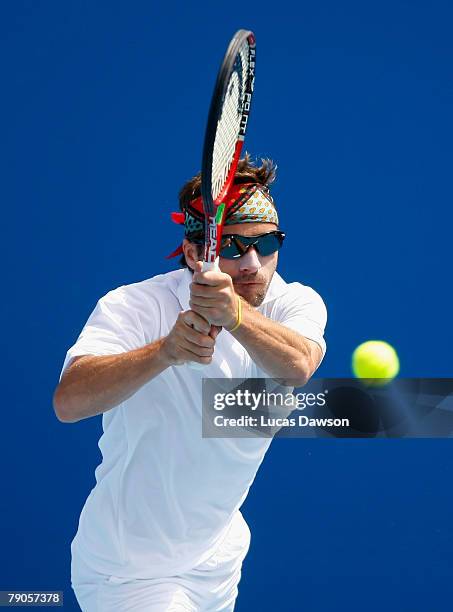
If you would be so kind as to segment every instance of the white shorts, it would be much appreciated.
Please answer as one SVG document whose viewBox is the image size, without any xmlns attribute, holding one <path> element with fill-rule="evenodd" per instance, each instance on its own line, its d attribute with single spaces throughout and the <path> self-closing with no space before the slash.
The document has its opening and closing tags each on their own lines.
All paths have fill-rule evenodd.
<svg viewBox="0 0 453 612">
<path fill-rule="evenodd" d="M 99 573 L 88 567 L 77 555 L 73 553 L 71 567 L 71 583 L 82 612 L 233 612 L 238 592 L 238 584 L 240 580 L 242 563 L 248 551 L 250 543 L 250 530 L 239 512 L 226 537 L 216 551 L 208 560 L 183 574 L 166 578 L 142 579 L 127 579 Z"/>
</svg>

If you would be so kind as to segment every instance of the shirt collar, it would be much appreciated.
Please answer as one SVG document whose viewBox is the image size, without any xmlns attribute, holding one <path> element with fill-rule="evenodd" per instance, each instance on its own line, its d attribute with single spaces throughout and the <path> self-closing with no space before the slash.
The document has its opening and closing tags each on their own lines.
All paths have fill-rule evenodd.
<svg viewBox="0 0 453 612">
<path fill-rule="evenodd" d="M 181 272 L 182 272 L 181 277 L 179 284 L 177 288 L 176 294 L 181 306 L 183 311 L 190 309 L 189 303 L 190 293 L 189 286 L 192 281 L 192 273 L 188 268 L 184 268 Z"/>
</svg>

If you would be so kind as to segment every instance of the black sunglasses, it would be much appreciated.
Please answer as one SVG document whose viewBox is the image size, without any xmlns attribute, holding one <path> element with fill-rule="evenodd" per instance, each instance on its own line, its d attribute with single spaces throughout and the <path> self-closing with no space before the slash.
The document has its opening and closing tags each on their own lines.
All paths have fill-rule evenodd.
<svg viewBox="0 0 453 612">
<path fill-rule="evenodd" d="M 252 245 L 260 255 L 267 256 L 272 254 L 281 248 L 286 234 L 280 230 L 276 230 L 271 232 L 255 236 L 244 236 L 236 234 L 226 234 L 222 236 L 220 251 L 220 257 L 228 259 L 235 259 L 240 257 L 246 253 Z M 204 244 L 203 240 L 191 239 L 196 244 Z"/>
</svg>

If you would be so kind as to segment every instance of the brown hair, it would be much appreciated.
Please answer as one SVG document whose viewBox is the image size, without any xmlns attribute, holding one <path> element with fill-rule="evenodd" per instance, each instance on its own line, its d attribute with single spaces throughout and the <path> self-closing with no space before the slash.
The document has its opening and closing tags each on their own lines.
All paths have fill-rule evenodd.
<svg viewBox="0 0 453 612">
<path fill-rule="evenodd" d="M 275 181 L 277 166 L 271 159 L 261 159 L 261 165 L 257 166 L 252 160 L 250 154 L 246 153 L 244 158 L 239 161 L 235 175 L 234 184 L 255 183 L 269 188 L 271 184 Z M 199 173 L 184 184 L 179 193 L 179 203 L 180 209 L 183 213 L 188 203 L 201 195 L 201 173 Z M 187 263 L 183 254 L 179 261 L 181 267 L 187 267 Z M 193 238 L 203 238 L 202 234 L 198 234 L 185 237 L 189 239 Z M 199 244 L 198 249 L 199 257 L 201 257 L 203 252 L 203 246 Z"/>
</svg>

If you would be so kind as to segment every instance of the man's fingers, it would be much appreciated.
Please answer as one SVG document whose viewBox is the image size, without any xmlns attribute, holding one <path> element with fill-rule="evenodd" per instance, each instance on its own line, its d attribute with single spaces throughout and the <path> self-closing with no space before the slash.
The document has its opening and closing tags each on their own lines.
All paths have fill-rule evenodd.
<svg viewBox="0 0 453 612">
<path fill-rule="evenodd" d="M 211 363 L 215 345 L 215 339 L 221 329 L 216 326 L 212 326 L 207 320 L 194 311 L 189 310 L 181 313 L 178 318 L 179 323 L 176 324 L 174 331 L 174 341 L 177 347 L 179 358 L 184 361 L 194 361 L 206 365 Z"/>
<path fill-rule="evenodd" d="M 211 364 L 215 345 L 215 338 L 218 332 L 214 331 L 210 323 L 204 318 L 192 310 L 179 313 L 177 320 L 170 333 L 165 339 L 166 351 L 176 366 L 187 362 L 192 361 L 205 365 Z"/>
<path fill-rule="evenodd" d="M 201 285 L 218 286 L 224 285 L 228 285 L 231 281 L 231 277 L 228 275 L 217 270 L 209 270 L 211 271 L 201 272 L 195 271 L 193 275 L 193 283 Z"/>
<path fill-rule="evenodd" d="M 194 345 L 210 349 L 214 347 L 215 341 L 210 335 L 201 333 L 191 328 L 187 327 L 182 331 L 182 335 L 184 339 Z"/>
<path fill-rule="evenodd" d="M 194 296 L 198 297 L 202 297 L 208 299 L 214 299 L 218 297 L 218 292 L 219 290 L 209 286 L 193 282 L 190 287 L 190 292 L 193 299 Z"/>
<path fill-rule="evenodd" d="M 203 320 L 211 322 L 216 320 L 219 316 L 221 311 L 216 307 L 208 307 L 196 305 L 191 301 L 192 308 L 196 308 L 196 312 Z M 206 333 L 209 334 L 211 328 L 209 322 L 208 324 L 209 328 L 207 332 L 206 332 L 204 327 L 202 333 Z"/>
<path fill-rule="evenodd" d="M 182 348 L 200 357 L 209 357 L 213 355 L 214 351 L 214 347 L 207 347 L 194 343 L 187 339 L 186 338 Z"/>
<path fill-rule="evenodd" d="M 190 361 L 200 363 L 206 365 L 210 364 L 212 360 L 212 354 L 204 356 L 198 354 L 186 348 L 181 348 L 180 352 L 181 356 L 184 361 Z"/>
<path fill-rule="evenodd" d="M 184 321 L 188 326 L 192 327 L 199 332 L 208 335 L 210 331 L 211 327 L 208 321 L 201 316 L 197 313 L 192 310 L 189 310 L 182 313 L 181 316 Z"/>
<path fill-rule="evenodd" d="M 200 314 L 198 309 L 204 308 L 208 309 L 217 307 L 217 302 L 215 301 L 207 301 L 203 298 L 199 298 L 191 296 L 189 303 L 191 309 L 193 310 L 198 314 Z"/>
<path fill-rule="evenodd" d="M 213 348 L 215 344 L 215 338 L 218 332 L 213 336 L 211 332 L 214 326 L 212 326 L 202 317 L 192 311 L 187 311 L 187 316 L 183 317 L 185 325 L 181 328 L 181 332 L 184 338 L 192 344 L 206 348 Z M 194 326 L 197 325 L 203 329 L 200 331 Z"/>
</svg>

